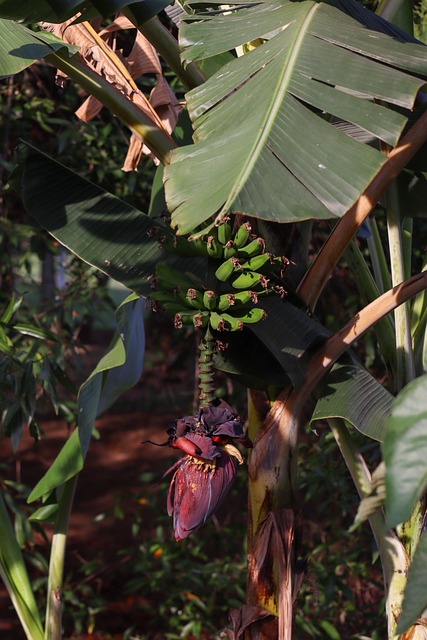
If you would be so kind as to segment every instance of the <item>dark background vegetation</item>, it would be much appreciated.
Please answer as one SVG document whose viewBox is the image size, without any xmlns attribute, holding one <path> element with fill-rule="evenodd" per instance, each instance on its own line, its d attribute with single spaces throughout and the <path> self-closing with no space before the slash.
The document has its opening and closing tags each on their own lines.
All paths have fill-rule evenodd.
<svg viewBox="0 0 427 640">
<path fill-rule="evenodd" d="M 237 482 L 228 501 L 203 529 L 181 543 L 175 543 L 166 509 L 167 480 L 161 477 L 174 460 L 169 450 L 139 443 L 146 438 L 162 443 L 169 421 L 191 410 L 194 397 L 194 335 L 175 332 L 170 321 L 147 312 L 147 349 L 144 374 L 138 386 L 120 399 L 107 416 L 97 422 L 97 434 L 83 472 L 72 518 L 64 594 L 64 638 L 216 638 L 227 622 L 229 608 L 243 605 L 245 592 L 246 468 L 240 469 Z M 8 181 L 13 165 L 13 149 L 22 137 L 61 162 L 146 212 L 154 166 L 144 159 L 137 173 L 123 173 L 120 169 L 127 151 L 128 133 L 105 109 L 91 124 L 79 123 L 73 114 L 83 98 L 73 87 L 59 88 L 54 81 L 54 70 L 35 64 L 20 77 L 1 81 L 0 147 L 2 151 L 0 170 L 0 316 L 13 297 L 24 297 L 12 320 L 51 333 L 51 339 L 39 339 L 12 329 L 12 354 L 0 354 L 2 433 L 1 437 L 0 480 L 32 573 L 33 583 L 41 605 L 46 584 L 48 546 L 42 529 L 28 523 L 29 508 L 24 504 L 29 485 L 34 484 L 55 456 L 73 423 L 77 390 L 109 342 L 113 328 L 113 309 L 125 294 L 86 265 L 65 253 L 50 237 L 32 223 Z M 367 524 L 350 533 L 358 502 L 350 478 L 328 429 L 320 423 L 315 430 L 307 430 L 301 448 L 300 485 L 304 524 L 304 552 L 309 558 L 308 575 L 297 604 L 297 638 L 357 638 L 360 630 L 375 640 L 385 637 L 380 567 Z M 343 314 L 342 299 L 347 301 L 347 314 L 354 310 L 358 298 L 344 265 L 330 286 L 331 304 L 327 310 L 331 321 Z M 23 636 L 4 592 L 0 601 L 1 638 L 19 640 Z M 220 392 L 245 415 L 244 390 L 224 378 L 218 378 Z M 371 366 L 378 366 L 371 337 L 359 347 Z M 364 453 L 374 459 L 378 452 L 372 443 Z"/>
</svg>

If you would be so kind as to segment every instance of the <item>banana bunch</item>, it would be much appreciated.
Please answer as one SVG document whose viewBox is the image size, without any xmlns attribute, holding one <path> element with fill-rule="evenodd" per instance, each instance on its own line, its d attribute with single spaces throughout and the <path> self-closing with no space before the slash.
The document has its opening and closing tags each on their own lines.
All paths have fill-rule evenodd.
<svg viewBox="0 0 427 640">
<path fill-rule="evenodd" d="M 219 263 L 215 271 L 215 290 L 208 289 L 194 274 L 178 272 L 162 264 L 158 265 L 155 285 L 158 290 L 149 295 L 154 310 L 160 307 L 174 317 L 177 329 L 186 326 L 205 327 L 209 326 L 216 331 L 237 331 L 243 329 L 244 325 L 258 322 L 265 317 L 265 312 L 258 304 L 259 297 L 273 294 L 278 288 L 268 277 L 284 267 L 286 263 L 284 259 L 266 252 L 264 239 L 252 235 L 250 222 L 245 222 L 233 233 L 230 221 L 225 219 L 206 239 L 200 239 L 190 242 L 184 238 L 178 238 L 175 247 L 176 252 L 186 255 L 196 255 L 205 256 Z"/>
<path fill-rule="evenodd" d="M 265 243 L 262 238 L 254 236 L 249 222 L 244 223 L 233 233 L 230 221 L 227 219 L 212 230 L 207 239 L 203 238 L 190 239 L 182 236 L 168 236 L 163 239 L 162 246 L 169 251 L 176 253 L 183 256 L 197 256 L 206 257 L 221 261 L 221 262 L 235 256 L 246 260 L 257 255 L 265 252 Z"/>
</svg>

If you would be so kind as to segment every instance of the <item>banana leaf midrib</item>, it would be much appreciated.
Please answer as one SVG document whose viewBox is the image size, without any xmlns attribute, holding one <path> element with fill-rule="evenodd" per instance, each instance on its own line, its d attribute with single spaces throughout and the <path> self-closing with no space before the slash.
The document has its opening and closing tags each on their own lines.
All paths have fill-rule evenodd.
<svg viewBox="0 0 427 640">
<path fill-rule="evenodd" d="M 272 94 L 270 107 L 266 112 L 260 133 L 254 143 L 253 150 L 250 154 L 237 179 L 222 209 L 217 216 L 217 222 L 226 214 L 233 203 L 236 197 L 241 190 L 256 162 L 262 149 L 266 144 L 271 130 L 274 125 L 275 119 L 282 105 L 284 97 L 292 80 L 292 74 L 295 68 L 299 52 L 303 44 L 304 37 L 308 30 L 316 12 L 320 5 L 314 4 L 308 7 L 305 15 L 301 16 L 300 21 L 300 28 L 295 30 L 295 34 L 292 45 L 288 50 L 287 57 L 283 66 L 283 72 L 276 85 L 276 89 Z"/>
</svg>

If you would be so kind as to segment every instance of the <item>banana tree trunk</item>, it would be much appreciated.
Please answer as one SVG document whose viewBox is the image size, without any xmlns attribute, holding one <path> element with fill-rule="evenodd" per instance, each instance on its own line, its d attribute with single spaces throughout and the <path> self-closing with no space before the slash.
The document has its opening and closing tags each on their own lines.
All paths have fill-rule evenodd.
<svg viewBox="0 0 427 640">
<path fill-rule="evenodd" d="M 249 497 L 247 605 L 259 607 L 270 614 L 250 626 L 246 636 L 252 640 L 291 640 L 293 621 L 292 611 L 295 592 L 299 581 L 296 569 L 296 561 L 301 529 L 295 497 L 296 455 L 298 424 L 291 420 L 283 429 L 283 411 L 274 409 L 266 413 L 270 408 L 266 397 L 258 392 L 249 391 L 249 434 L 254 440 L 254 448 L 249 459 Z"/>
</svg>

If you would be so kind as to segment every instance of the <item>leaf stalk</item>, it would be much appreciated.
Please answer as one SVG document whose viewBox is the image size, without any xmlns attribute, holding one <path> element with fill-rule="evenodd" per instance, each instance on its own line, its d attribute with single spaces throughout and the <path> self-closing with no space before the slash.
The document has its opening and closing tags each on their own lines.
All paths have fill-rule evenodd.
<svg viewBox="0 0 427 640">
<path fill-rule="evenodd" d="M 59 506 L 56 519 L 54 533 L 52 538 L 50 559 L 48 581 L 45 636 L 45 640 L 61 640 L 62 636 L 62 593 L 63 575 L 68 527 L 71 510 L 78 478 L 78 474 L 67 481 L 63 486 L 59 501 Z"/>
<path fill-rule="evenodd" d="M 47 56 L 46 60 L 59 69 L 81 86 L 86 92 L 95 97 L 116 116 L 147 145 L 157 158 L 164 164 L 169 164 L 171 151 L 177 147 L 177 145 L 167 131 L 161 127 L 149 116 L 105 79 L 79 60 L 76 56 L 70 57 L 62 51 L 58 51 Z"/>
</svg>

